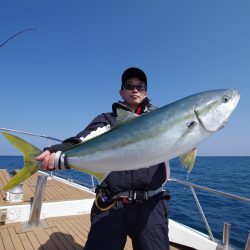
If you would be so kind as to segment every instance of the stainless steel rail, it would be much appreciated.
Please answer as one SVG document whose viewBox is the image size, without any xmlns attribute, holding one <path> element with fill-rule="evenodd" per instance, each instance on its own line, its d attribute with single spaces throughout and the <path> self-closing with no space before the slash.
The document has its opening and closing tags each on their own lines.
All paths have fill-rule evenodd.
<svg viewBox="0 0 250 250">
<path fill-rule="evenodd" d="M 223 234 L 223 241 L 222 241 L 224 246 L 227 248 L 229 247 L 230 236 L 231 224 L 227 223 L 224 223 Z"/>
<path fill-rule="evenodd" d="M 35 225 L 38 226 L 40 221 L 40 217 L 45 190 L 47 179 L 47 175 L 39 175 L 37 180 L 36 189 L 34 197 L 31 208 L 31 214 L 30 212 L 29 222 L 27 222 L 31 225 Z"/>
<path fill-rule="evenodd" d="M 232 199 L 237 200 L 248 203 L 250 204 L 250 199 L 248 198 L 243 197 L 235 195 L 228 193 L 213 189 L 199 185 L 195 184 L 185 181 L 173 178 L 170 178 L 168 181 L 174 182 L 187 186 L 202 190 L 212 193 L 213 193 L 227 197 Z"/>
<path fill-rule="evenodd" d="M 250 250 L 250 231 L 248 237 L 245 247 L 245 250 Z"/>
<path fill-rule="evenodd" d="M 212 241 L 216 241 L 215 240 L 210 227 L 206 218 L 203 210 L 201 205 L 200 204 L 200 203 L 193 187 L 190 187 L 192 193 L 195 200 L 196 204 L 198 208 L 204 223 L 208 232 L 209 236 Z"/>
<path fill-rule="evenodd" d="M 212 193 L 230 198 L 236 200 L 250 204 L 250 199 L 248 198 L 243 197 L 224 192 L 206 187 L 189 182 L 173 178 L 169 178 L 168 181 L 177 183 L 182 185 L 187 186 L 190 188 L 192 193 L 198 209 L 201 215 L 203 221 L 208 232 L 209 236 L 212 241 L 216 241 L 215 240 L 210 227 L 204 213 L 194 189 L 194 188 L 198 189 Z M 226 223 L 224 224 L 223 237 L 223 244 L 226 249 L 228 249 L 229 244 L 230 232 L 230 224 Z M 250 243 L 246 243 L 246 250 L 248 248 Z"/>
</svg>

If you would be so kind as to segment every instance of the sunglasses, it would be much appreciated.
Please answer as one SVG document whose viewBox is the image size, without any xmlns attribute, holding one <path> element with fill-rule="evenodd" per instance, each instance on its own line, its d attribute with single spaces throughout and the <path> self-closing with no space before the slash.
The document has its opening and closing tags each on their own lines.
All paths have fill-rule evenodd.
<svg viewBox="0 0 250 250">
<path fill-rule="evenodd" d="M 124 89 L 128 90 L 132 90 L 136 89 L 138 91 L 146 91 L 146 87 L 145 83 L 136 84 L 130 83 L 125 83 L 123 86 Z"/>
</svg>

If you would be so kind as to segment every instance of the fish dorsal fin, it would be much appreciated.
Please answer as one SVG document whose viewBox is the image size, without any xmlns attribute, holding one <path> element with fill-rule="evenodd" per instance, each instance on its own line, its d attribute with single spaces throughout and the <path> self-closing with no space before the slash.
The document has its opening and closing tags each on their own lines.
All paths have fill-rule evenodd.
<svg viewBox="0 0 250 250">
<path fill-rule="evenodd" d="M 193 148 L 193 149 L 184 154 L 180 156 L 180 161 L 182 165 L 186 170 L 187 168 L 188 173 L 190 173 L 192 171 L 196 157 L 197 153 L 197 149 L 195 148 Z"/>
<path fill-rule="evenodd" d="M 134 119 L 140 115 L 138 115 L 132 112 L 121 109 L 117 109 L 116 114 L 117 112 L 116 124 L 117 126 L 129 121 L 133 119 Z"/>
</svg>

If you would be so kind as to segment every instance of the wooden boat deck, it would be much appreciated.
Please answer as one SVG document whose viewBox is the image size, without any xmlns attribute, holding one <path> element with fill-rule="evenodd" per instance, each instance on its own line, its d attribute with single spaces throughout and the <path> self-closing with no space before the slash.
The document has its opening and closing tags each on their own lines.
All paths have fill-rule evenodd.
<svg viewBox="0 0 250 250">
<path fill-rule="evenodd" d="M 94 194 L 87 192 L 54 179 L 48 177 L 44 197 L 44 202 L 50 202 L 70 200 L 77 200 L 90 198 L 94 198 Z M 35 174 L 25 181 L 23 186 L 24 192 L 24 202 L 15 203 L 15 205 L 20 204 L 27 204 L 28 201 L 29 203 L 34 196 L 36 184 L 39 173 L 35 173 Z M 1 190 L 7 183 L 10 179 L 9 174 L 6 169 L 0 169 L 0 206 L 6 206 L 13 205 L 13 203 L 8 202 L 4 200 L 6 196 L 6 192 Z"/>
<path fill-rule="evenodd" d="M 37 250 L 38 249 L 52 250 L 57 249 L 84 249 L 83 247 L 86 241 L 90 226 L 90 221 L 89 214 L 83 214 L 79 215 L 48 218 L 42 221 L 40 226 L 32 227 L 27 223 L 16 223 L 0 225 L 0 249 L 7 249 L 5 250 L 16 249 L 20 250 L 23 249 L 28 250 L 33 249 Z M 66 184 L 54 179 L 48 178 L 44 198 L 44 202 L 49 202 L 73 200 L 85 199 L 90 198 L 94 198 L 94 194 Z M 0 169 L 0 210 L 2 206 L 21 205 L 29 203 L 34 196 L 36 187 L 36 183 L 39 173 L 35 174 L 24 182 L 24 201 L 17 203 L 11 203 L 4 200 L 6 196 L 6 192 L 1 190 L 3 186 L 11 179 L 8 173 L 5 169 Z M 172 243 L 171 244 L 170 250 L 175 250 L 180 249 L 185 250 L 190 250 L 190 248 Z M 132 250 L 132 243 L 130 238 L 128 237 L 124 250 Z"/>
<path fill-rule="evenodd" d="M 48 218 L 41 222 L 41 226 L 31 227 L 26 223 L 16 223 L 0 225 L 0 249 L 55 249 L 82 249 L 85 244 L 90 226 L 90 221 L 89 214 L 84 214 L 82 215 Z M 90 198 L 94 198 L 94 194 L 66 184 L 57 180 L 48 178 L 44 196 L 44 202 L 50 202 L 72 200 L 77 200 Z M 10 176 L 6 169 L 0 169 L 0 208 L 2 206 L 21 205 L 29 203 L 34 196 L 37 180 L 39 173 L 36 173 L 24 182 L 24 202 L 12 203 L 5 200 L 6 192 L 2 190 L 3 186 L 10 180 Z M 131 240 L 128 239 L 125 249 L 127 250 L 132 249 Z"/>
<path fill-rule="evenodd" d="M 45 219 L 48 225 L 44 227 L 37 227 L 31 228 L 27 230 L 23 229 L 23 225 L 20 223 L 16 223 L 4 225 L 0 226 L 0 249 L 19 249 L 17 250 L 26 249 L 82 249 L 86 241 L 90 225 L 89 220 L 89 214 L 83 215 L 53 218 Z M 129 239 L 124 249 L 127 250 L 132 249 L 131 241 Z"/>
</svg>

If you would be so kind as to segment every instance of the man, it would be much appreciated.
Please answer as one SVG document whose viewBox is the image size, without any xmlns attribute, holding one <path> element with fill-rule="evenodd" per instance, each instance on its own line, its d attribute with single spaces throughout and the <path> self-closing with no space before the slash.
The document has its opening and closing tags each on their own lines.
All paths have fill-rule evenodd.
<svg viewBox="0 0 250 250">
<path fill-rule="evenodd" d="M 136 170 L 122 171 L 115 171 L 110 173 L 96 189 L 96 199 L 91 211 L 91 226 L 87 241 L 84 249 L 87 250 L 120 250 L 124 248 L 128 236 L 132 239 L 133 249 L 138 250 L 164 250 L 169 249 L 167 209 L 165 199 L 170 197 L 164 192 L 162 187 L 167 178 L 167 172 L 165 163 L 161 163 L 150 167 Z M 132 67 L 124 71 L 122 75 L 122 83 L 120 91 L 123 102 L 113 103 L 112 108 L 113 112 L 109 113 L 104 113 L 98 116 L 81 132 L 77 135 L 66 140 L 61 144 L 55 145 L 45 150 L 41 155 L 37 157 L 37 161 L 42 161 L 42 167 L 45 171 L 54 169 L 55 153 L 69 148 L 73 145 L 80 143 L 92 132 L 100 128 L 107 130 L 114 127 L 116 123 L 117 109 L 122 109 L 128 112 L 133 112 L 139 115 L 156 109 L 150 102 L 147 96 L 147 79 L 146 75 L 141 69 Z"/>
</svg>

